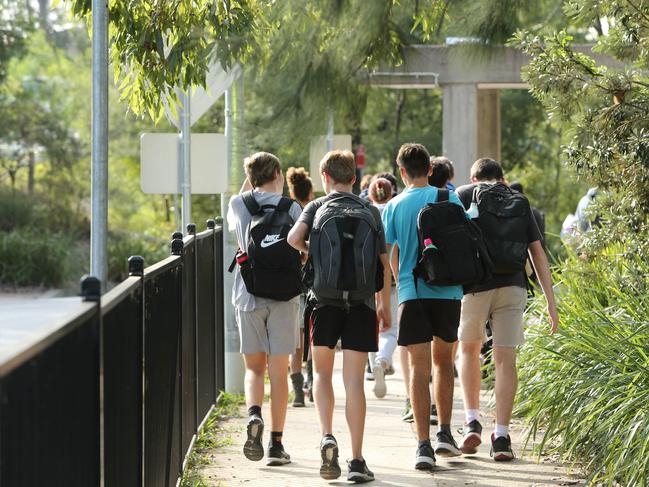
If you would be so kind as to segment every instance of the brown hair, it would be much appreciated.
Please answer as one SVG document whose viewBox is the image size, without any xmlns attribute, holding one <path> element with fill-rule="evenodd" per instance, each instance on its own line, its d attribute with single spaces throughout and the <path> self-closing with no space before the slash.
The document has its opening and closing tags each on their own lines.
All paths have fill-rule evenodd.
<svg viewBox="0 0 649 487">
<path fill-rule="evenodd" d="M 438 156 L 440 157 L 431 157 L 430 163 L 431 161 L 432 172 L 428 179 L 429 181 L 429 185 L 439 188 L 445 188 L 447 183 L 451 178 L 449 167 L 450 161 L 445 157 Z"/>
<path fill-rule="evenodd" d="M 287 184 L 292 197 L 302 203 L 307 202 L 313 189 L 313 184 L 308 172 L 302 167 L 298 168 L 294 167 L 289 167 L 287 171 Z"/>
<path fill-rule="evenodd" d="M 363 190 L 369 188 L 370 184 L 374 177 L 372 174 L 365 174 L 362 178 L 360 184 L 360 189 Z"/>
<path fill-rule="evenodd" d="M 327 153 L 320 162 L 320 173 L 326 173 L 332 178 L 334 182 L 341 184 L 351 184 L 356 174 L 356 164 L 354 154 L 348 150 L 334 150 Z"/>
<path fill-rule="evenodd" d="M 404 168 L 407 174 L 411 178 L 415 178 L 427 176 L 430 168 L 430 156 L 424 145 L 413 143 L 408 143 L 401 146 L 397 156 L 397 162 L 399 166 Z"/>
<path fill-rule="evenodd" d="M 281 172 L 280 163 L 279 159 L 275 156 L 267 152 L 258 152 L 248 157 L 244 160 L 244 170 L 247 177 L 252 186 L 256 188 L 274 180 L 276 176 L 277 172 Z"/>
<path fill-rule="evenodd" d="M 391 183 L 387 179 L 383 178 L 377 178 L 372 181 L 369 187 L 368 197 L 373 203 L 380 204 L 386 203 L 391 199 L 393 191 L 393 187 Z"/>
<path fill-rule="evenodd" d="M 471 177 L 476 179 L 478 181 L 494 181 L 502 180 L 504 177 L 503 171 L 501 165 L 493 159 L 485 157 L 476 160 L 471 169 Z"/>
</svg>

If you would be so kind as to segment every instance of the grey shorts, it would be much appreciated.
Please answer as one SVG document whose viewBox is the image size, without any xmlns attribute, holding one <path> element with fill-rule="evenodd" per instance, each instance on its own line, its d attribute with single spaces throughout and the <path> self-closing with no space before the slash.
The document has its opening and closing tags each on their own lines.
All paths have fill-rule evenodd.
<svg viewBox="0 0 649 487">
<path fill-rule="evenodd" d="M 299 303 L 293 300 L 285 302 L 273 302 L 266 306 L 250 311 L 235 310 L 237 323 L 239 328 L 241 346 L 239 351 L 243 354 L 251 354 L 263 352 L 269 355 L 282 355 L 294 353 L 297 347 L 297 337 L 299 337 L 297 319 Z"/>
<path fill-rule="evenodd" d="M 516 347 L 524 344 L 523 317 L 527 300 L 527 290 L 520 287 L 511 286 L 465 295 L 462 302 L 460 325 L 458 333 L 460 341 L 468 342 L 485 340 L 485 324 L 490 319 L 494 346 L 511 347 Z"/>
</svg>

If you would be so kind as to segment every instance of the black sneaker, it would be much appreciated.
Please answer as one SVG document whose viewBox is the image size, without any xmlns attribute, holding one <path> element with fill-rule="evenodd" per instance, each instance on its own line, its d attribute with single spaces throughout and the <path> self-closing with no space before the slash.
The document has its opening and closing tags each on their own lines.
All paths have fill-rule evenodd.
<svg viewBox="0 0 649 487">
<path fill-rule="evenodd" d="M 492 434 L 491 439 L 491 450 L 490 454 L 495 461 L 510 461 L 514 459 L 514 455 L 511 446 L 511 440 L 509 435 L 506 437 L 501 437 L 495 438 L 495 434 Z"/>
<path fill-rule="evenodd" d="M 433 449 L 429 442 L 418 447 L 416 453 L 415 465 L 415 469 L 420 470 L 431 470 L 436 466 L 435 455 Z"/>
<path fill-rule="evenodd" d="M 320 448 L 322 462 L 320 469 L 320 476 L 326 480 L 334 480 L 341 476 L 341 470 L 338 461 L 338 446 L 334 436 L 324 436 L 321 441 Z"/>
<path fill-rule="evenodd" d="M 279 466 L 291 463 L 290 456 L 285 450 L 282 444 L 275 445 L 269 444 L 267 456 L 267 466 Z"/>
<path fill-rule="evenodd" d="M 461 452 L 456 443 L 451 433 L 444 431 L 439 431 L 437 434 L 437 439 L 435 447 L 435 453 L 440 456 L 445 457 L 456 457 L 461 455 Z"/>
<path fill-rule="evenodd" d="M 264 455 L 264 450 L 262 444 L 262 440 L 264 425 L 263 419 L 257 416 L 253 416 L 248 420 L 247 431 L 247 439 L 244 445 L 243 452 L 247 459 L 254 461 L 260 461 Z"/>
<path fill-rule="evenodd" d="M 433 425 L 437 425 L 438 423 L 438 419 L 436 405 L 432 403 L 431 407 L 430 420 L 430 424 Z"/>
<path fill-rule="evenodd" d="M 374 475 L 368 468 L 364 459 L 353 459 L 347 461 L 348 467 L 348 473 L 347 480 L 357 483 L 363 483 L 372 481 L 375 479 Z"/>
<path fill-rule="evenodd" d="M 478 452 L 478 447 L 481 443 L 481 438 L 482 426 L 478 420 L 474 420 L 464 426 L 464 434 L 462 442 L 460 449 L 464 454 L 474 454 Z"/>
<path fill-rule="evenodd" d="M 414 422 L 414 414 L 412 409 L 411 404 L 409 399 L 406 399 L 406 404 L 404 413 L 402 417 L 402 421 L 410 423 Z"/>
</svg>

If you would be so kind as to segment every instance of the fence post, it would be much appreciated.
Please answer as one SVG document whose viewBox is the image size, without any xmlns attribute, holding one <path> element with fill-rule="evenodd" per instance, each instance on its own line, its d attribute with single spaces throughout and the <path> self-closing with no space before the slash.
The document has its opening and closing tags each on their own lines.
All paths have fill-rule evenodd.
<svg viewBox="0 0 649 487">
<path fill-rule="evenodd" d="M 99 302 L 101 297 L 101 283 L 99 279 L 93 276 L 88 275 L 84 275 L 80 281 L 80 286 L 81 290 L 80 294 L 84 302 Z"/>
<path fill-rule="evenodd" d="M 194 372 L 193 382 L 194 394 L 194 432 L 196 435 L 199 423 L 198 402 L 198 374 L 199 370 L 198 355 L 198 295 L 198 275 L 199 271 L 198 254 L 198 246 L 196 236 L 197 225 L 190 222 L 187 226 L 187 235 L 193 235 L 194 257 L 192 265 L 194 266 L 194 279 L 192 284 L 194 289 L 194 303 L 193 301 L 194 310 L 192 327 L 193 343 L 193 350 Z"/>
<path fill-rule="evenodd" d="M 214 314 L 214 323 L 211 324 L 214 328 L 214 356 L 210 358 L 213 360 L 212 367 L 214 371 L 214 383 L 213 385 L 215 394 L 214 401 L 218 395 L 219 386 L 218 373 L 219 375 L 218 355 L 218 336 L 217 332 L 218 314 L 220 312 L 218 304 L 217 295 L 218 286 L 217 283 L 218 276 L 216 271 L 218 263 L 217 261 L 216 240 L 216 219 L 208 219 L 206 222 L 207 228 L 213 232 L 211 236 L 212 242 L 213 268 L 213 276 L 212 289 L 209 296 L 212 298 Z"/>
</svg>

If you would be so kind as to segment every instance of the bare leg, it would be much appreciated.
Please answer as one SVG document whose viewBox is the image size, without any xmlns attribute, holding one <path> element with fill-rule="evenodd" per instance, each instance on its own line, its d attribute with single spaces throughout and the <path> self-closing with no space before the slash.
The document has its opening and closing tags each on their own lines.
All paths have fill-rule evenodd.
<svg viewBox="0 0 649 487">
<path fill-rule="evenodd" d="M 335 350 L 331 349 L 325 346 L 312 346 L 314 379 L 313 390 L 314 398 L 322 435 L 328 434 L 332 434 L 332 421 L 335 401 L 332 380 L 335 355 Z"/>
<path fill-rule="evenodd" d="M 434 366 L 431 374 L 430 385 L 431 405 L 436 405 L 435 388 L 435 377 Z M 434 357 L 434 341 L 431 341 L 431 356 Z"/>
<path fill-rule="evenodd" d="M 364 370 L 367 359 L 367 353 L 350 350 L 343 350 L 343 377 L 346 395 L 346 403 L 345 412 L 352 445 L 352 459 L 362 459 L 362 449 L 366 410 L 366 401 L 364 391 Z"/>
<path fill-rule="evenodd" d="M 517 388 L 517 379 L 516 356 L 517 351 L 515 347 L 503 347 L 497 346 L 493 349 L 496 377 L 495 383 L 496 405 L 496 423 L 505 426 L 509 425 L 511 418 L 513 406 Z"/>
<path fill-rule="evenodd" d="M 244 354 L 245 372 L 245 385 L 244 385 L 246 404 L 248 408 L 252 406 L 262 406 L 264 397 L 264 379 L 267 363 L 267 355 L 263 352 L 252 354 Z"/>
<path fill-rule="evenodd" d="M 303 352 L 304 334 L 304 330 L 300 329 L 300 340 L 297 348 L 295 353 L 291 354 L 290 363 L 290 370 L 291 374 L 302 373 L 302 360 Z"/>
<path fill-rule="evenodd" d="M 450 425 L 451 421 L 453 402 L 454 381 L 453 360 L 453 343 L 446 342 L 439 337 L 435 337 L 433 343 L 434 378 L 436 403 L 440 425 Z"/>
<path fill-rule="evenodd" d="M 406 393 L 406 397 L 410 398 L 410 369 L 408 351 L 407 347 L 399 346 L 399 354 L 405 388 Z"/>
<path fill-rule="evenodd" d="M 421 441 L 430 439 L 430 395 L 428 386 L 431 370 L 431 361 L 430 344 L 426 341 L 425 343 L 410 345 L 407 348 L 409 353 L 411 373 L 410 394 L 418 440 Z"/>
<path fill-rule="evenodd" d="M 268 357 L 268 366 L 271 389 L 271 431 L 283 431 L 285 423 L 288 398 L 288 380 L 286 372 L 288 367 L 288 355 L 276 355 Z"/>
<path fill-rule="evenodd" d="M 464 342 L 460 343 L 461 358 L 462 356 L 461 365 L 460 376 L 463 392 L 464 405 L 465 411 L 471 409 L 480 410 L 480 384 L 481 380 L 480 365 L 480 352 L 482 344 L 480 341 Z"/>
</svg>

